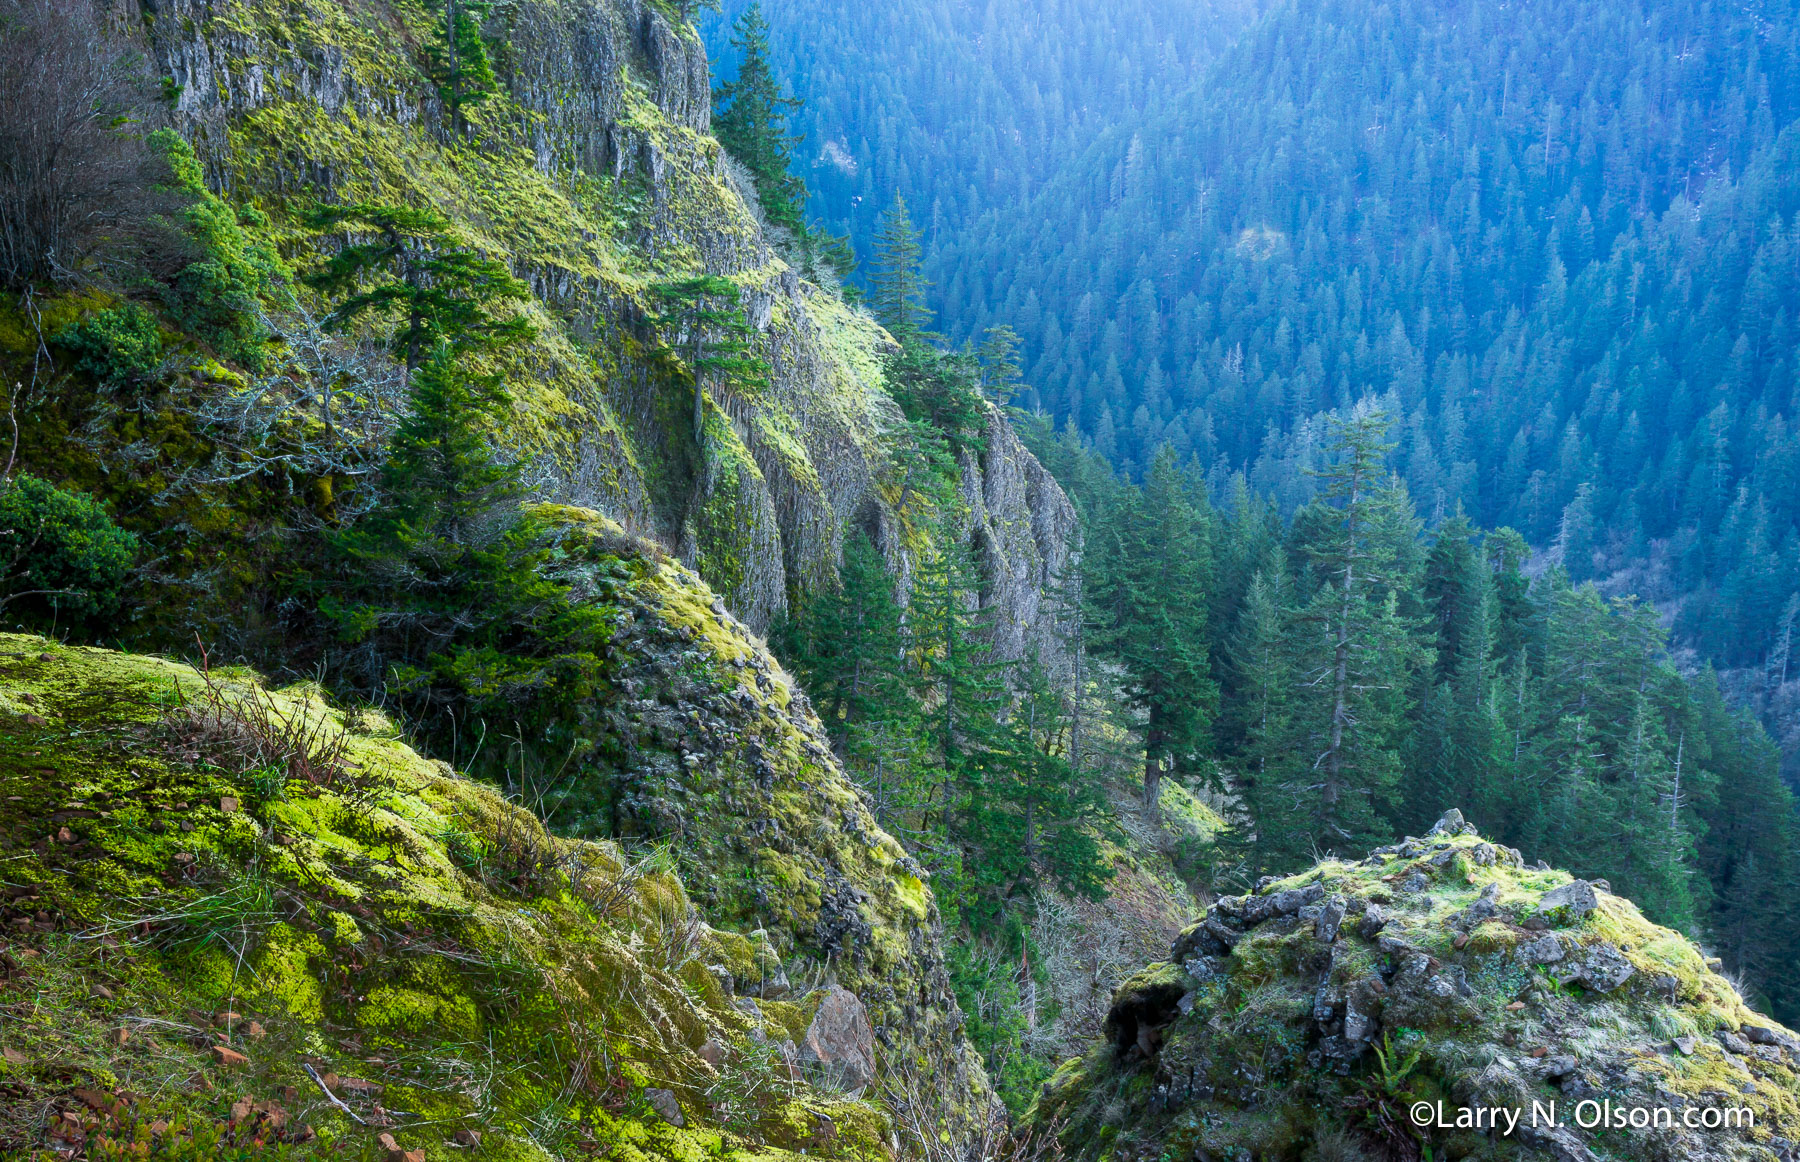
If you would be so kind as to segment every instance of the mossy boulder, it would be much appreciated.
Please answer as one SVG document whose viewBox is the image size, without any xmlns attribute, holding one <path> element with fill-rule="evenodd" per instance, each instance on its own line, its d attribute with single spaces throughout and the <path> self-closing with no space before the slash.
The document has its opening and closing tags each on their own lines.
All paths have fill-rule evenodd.
<svg viewBox="0 0 1800 1162">
<path fill-rule="evenodd" d="M 1425 837 L 1378 849 L 1360 862 L 1327 861 L 1297 876 L 1265 880 L 1254 894 L 1221 899 L 1177 937 L 1171 961 L 1147 967 L 1119 988 L 1100 1043 L 1047 1081 L 1026 1120 L 1057 1133 L 1069 1154 L 1082 1158 L 1309 1159 L 1331 1158 L 1790 1159 L 1800 1138 L 1800 1038 L 1749 1008 L 1688 938 L 1647 921 L 1632 902 L 1555 870 L 1528 868 L 1517 851 L 1488 842 L 1454 813 Z"/>
<path fill-rule="evenodd" d="M 89 1157 L 237 1157 L 260 1140 L 268 1157 L 387 1157 L 390 1144 L 431 1157 L 558 1158 L 883 1157 L 892 1129 L 881 1107 L 815 1086 L 782 1055 L 791 1031 L 735 990 L 771 954 L 764 939 L 714 930 L 698 916 L 667 854 L 551 835 L 534 815 L 401 744 L 380 714 L 340 712 L 309 686 L 271 692 L 250 673 L 0 635 L 0 1153 L 87 1151 Z"/>
</svg>

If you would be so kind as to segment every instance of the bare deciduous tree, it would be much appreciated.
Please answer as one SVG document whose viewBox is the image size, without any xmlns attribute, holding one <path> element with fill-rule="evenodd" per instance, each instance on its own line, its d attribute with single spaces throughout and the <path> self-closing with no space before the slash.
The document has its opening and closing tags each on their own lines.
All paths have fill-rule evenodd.
<svg viewBox="0 0 1800 1162">
<path fill-rule="evenodd" d="M 126 119 L 145 102 L 147 77 L 143 57 L 118 37 L 109 34 L 93 0 L 0 0 L 0 281 L 16 288 L 37 279 L 67 276 L 94 243 L 121 217 L 139 180 L 142 151 Z"/>
</svg>

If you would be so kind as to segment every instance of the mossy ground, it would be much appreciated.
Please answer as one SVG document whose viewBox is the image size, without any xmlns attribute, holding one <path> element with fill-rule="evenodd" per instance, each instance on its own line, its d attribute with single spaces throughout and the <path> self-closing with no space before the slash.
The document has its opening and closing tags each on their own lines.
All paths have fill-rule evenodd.
<svg viewBox="0 0 1800 1162">
<path fill-rule="evenodd" d="M 0 1142 L 16 1153 L 78 1143 L 97 1157 L 133 1125 L 182 1120 L 245 1148 L 262 1138 L 270 1155 L 376 1156 L 381 1132 L 432 1157 L 466 1157 L 458 1132 L 482 1134 L 475 1156 L 673 1158 L 885 1155 L 887 1127 L 881 1110 L 790 1080 L 770 1046 L 795 1034 L 787 1014 L 751 1015 L 732 1002 L 731 981 L 761 956 L 753 939 L 714 931 L 697 918 L 667 860 L 633 858 L 615 845 L 553 838 L 534 817 L 400 744 L 380 715 L 333 710 L 306 686 L 271 695 L 243 671 L 200 673 L 179 663 L 5 635 L 0 641 L 0 883 L 8 899 L 0 1041 Z M 319 781 L 239 765 L 241 739 L 192 724 L 212 698 L 308 723 L 343 754 Z M 669 1125 L 645 1092 L 670 1089 L 688 1124 Z M 326 1100 L 308 1065 L 366 1122 L 362 1127 Z"/>
</svg>

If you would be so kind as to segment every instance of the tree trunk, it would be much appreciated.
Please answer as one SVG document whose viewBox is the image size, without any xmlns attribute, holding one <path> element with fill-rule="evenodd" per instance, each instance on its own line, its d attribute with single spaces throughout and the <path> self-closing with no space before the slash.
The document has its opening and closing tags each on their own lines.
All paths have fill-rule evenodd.
<svg viewBox="0 0 1800 1162">
<path fill-rule="evenodd" d="M 1164 742 L 1164 733 L 1160 726 L 1152 722 L 1146 730 L 1143 790 L 1145 811 L 1153 818 L 1158 816 L 1160 796 L 1160 786 L 1163 775 L 1163 756 L 1160 752 Z"/>
</svg>

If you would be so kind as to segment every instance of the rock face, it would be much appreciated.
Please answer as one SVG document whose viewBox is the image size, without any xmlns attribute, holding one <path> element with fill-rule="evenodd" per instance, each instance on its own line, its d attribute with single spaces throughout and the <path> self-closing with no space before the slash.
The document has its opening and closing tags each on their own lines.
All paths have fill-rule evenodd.
<svg viewBox="0 0 1800 1162">
<path fill-rule="evenodd" d="M 1317 1159 L 1462 1157 L 1790 1159 L 1800 1138 L 1800 1040 L 1749 1009 L 1685 937 L 1647 922 L 1630 902 L 1556 871 L 1527 869 L 1517 851 L 1484 841 L 1454 812 L 1426 837 L 1383 848 L 1358 863 L 1326 862 L 1301 875 L 1263 883 L 1255 895 L 1222 898 L 1176 939 L 1169 962 L 1152 965 L 1121 986 L 1104 1030 L 1106 1044 L 1057 1071 L 1028 1116 L 1033 1125 L 1058 1127 L 1065 1150 L 1080 1158 Z M 1475 1111 L 1516 1111 L 1518 1123 L 1479 1121 Z M 1414 1107 L 1429 1110 L 1428 1126 L 1413 1120 Z M 1560 1116 L 1530 1121 L 1533 1106 Z"/>
<path fill-rule="evenodd" d="M 258 203 L 283 228 L 316 199 L 430 202 L 482 249 L 505 256 L 537 295 L 541 336 L 506 367 L 519 407 L 505 438 L 531 460 L 545 497 L 594 508 L 678 553 L 755 632 L 764 632 L 797 596 L 833 584 L 846 528 L 867 531 L 903 582 L 929 521 L 906 527 L 891 507 L 901 485 L 889 448 L 902 419 L 881 385 L 880 353 L 892 342 L 873 322 L 779 257 L 711 137 L 708 64 L 697 36 L 649 0 L 522 0 L 499 9 L 486 26 L 504 91 L 482 105 L 469 140 L 455 143 L 412 49 L 434 35 L 427 7 L 390 0 L 299 0 L 283 7 L 240 0 L 139 0 L 146 40 L 161 72 L 180 86 L 174 114 L 222 189 Z M 979 548 L 1008 658 L 1054 639 L 1041 591 L 1072 551 L 1075 514 L 1064 496 L 995 412 L 988 419 L 984 453 L 963 459 L 961 492 L 971 511 L 959 533 Z M 687 411 L 692 389 L 686 371 L 658 356 L 644 323 L 650 282 L 705 272 L 736 282 L 773 374 L 765 389 L 712 391 L 698 453 Z M 307 231 L 284 233 L 306 266 Z"/>
</svg>

